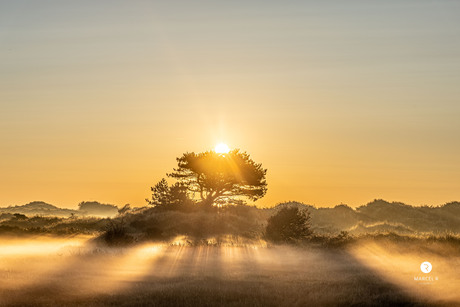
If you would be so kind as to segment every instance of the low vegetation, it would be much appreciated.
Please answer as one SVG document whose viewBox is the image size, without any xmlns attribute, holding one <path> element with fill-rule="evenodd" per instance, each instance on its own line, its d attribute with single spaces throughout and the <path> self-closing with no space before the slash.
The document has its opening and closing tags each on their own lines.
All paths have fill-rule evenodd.
<svg viewBox="0 0 460 307">
<path fill-rule="evenodd" d="M 20 213 L 1 213 L 0 218 L 0 235 L 18 235 L 22 236 L 31 234 L 68 235 L 84 234 L 101 236 L 102 242 L 112 245 L 151 241 L 169 241 L 180 236 L 188 237 L 190 242 L 205 242 L 209 240 L 218 241 L 228 235 L 243 240 L 264 240 L 275 243 L 320 244 L 331 246 L 344 244 L 356 238 L 387 236 L 393 236 L 396 241 L 405 238 L 455 241 L 460 233 L 458 219 L 455 214 L 460 207 L 460 203 L 451 203 L 438 207 L 426 207 L 422 208 L 405 205 L 388 203 L 383 201 L 375 201 L 356 209 L 342 205 L 332 208 L 317 208 L 294 202 L 280 204 L 273 208 L 265 209 L 244 205 L 230 205 L 223 207 L 202 207 L 198 204 L 183 204 L 163 205 L 140 208 L 126 208 L 114 218 L 103 218 L 72 215 L 68 217 L 30 216 Z M 433 217 L 426 213 L 409 219 L 397 214 L 397 209 L 405 211 L 437 212 Z M 297 216 L 298 224 L 290 222 L 287 217 L 281 217 L 288 211 L 293 217 Z M 373 213 L 374 208 L 380 215 Z M 437 219 L 435 224 L 433 219 Z"/>
<path fill-rule="evenodd" d="M 265 232 L 265 238 L 276 243 L 295 243 L 304 241 L 308 239 L 312 233 L 310 223 L 310 216 L 307 210 L 302 211 L 296 207 L 285 207 L 269 218 L 267 224 Z"/>
<path fill-rule="evenodd" d="M 356 218 L 362 212 L 343 206 L 327 209 L 319 209 L 294 202 L 284 203 L 267 210 L 240 204 L 217 207 L 202 206 L 197 203 L 182 204 L 177 202 L 170 206 L 166 203 L 142 208 L 132 208 L 128 205 L 117 210 L 117 216 L 112 218 L 85 217 L 73 215 L 68 217 L 30 216 L 19 213 L 5 213 L 0 216 L 0 231 L 3 246 L 0 267 L 0 305 L 9 306 L 59 306 L 287 306 L 456 306 L 460 301 L 457 291 L 460 262 L 460 237 L 453 227 L 451 232 L 420 232 L 400 233 L 378 229 L 379 221 L 370 218 L 365 222 Z M 427 260 L 433 263 L 435 273 L 443 282 L 432 284 L 430 293 L 412 280 L 420 270 L 420 263 Z M 343 212 L 336 228 L 324 227 L 324 215 L 327 210 L 331 213 Z M 367 229 L 375 227 L 372 232 L 356 232 L 354 227 L 337 227 L 346 224 L 346 216 L 352 216 L 356 223 Z M 90 234 L 92 239 L 73 245 L 72 240 L 80 240 L 78 234 Z M 397 224 L 386 219 L 380 224 Z M 379 205 L 380 215 L 386 215 Z M 407 229 L 403 227 L 389 230 Z"/>
</svg>

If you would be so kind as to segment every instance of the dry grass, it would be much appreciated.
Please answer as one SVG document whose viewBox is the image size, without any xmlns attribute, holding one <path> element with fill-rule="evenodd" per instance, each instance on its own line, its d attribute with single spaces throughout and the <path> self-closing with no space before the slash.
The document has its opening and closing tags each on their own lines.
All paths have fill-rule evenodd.
<svg viewBox="0 0 460 307">
<path fill-rule="evenodd" d="M 420 285 L 410 280 L 412 272 L 410 267 L 404 267 L 402 275 L 396 270 L 377 265 L 378 261 L 393 263 L 397 266 L 405 266 L 404 258 L 417 261 L 404 244 L 391 241 L 384 243 L 356 242 L 344 248 L 298 248 L 287 246 L 277 246 L 267 247 L 262 244 L 194 246 L 146 244 L 127 248 L 102 248 L 73 239 L 74 247 L 64 247 L 62 241 L 44 240 L 34 239 L 28 249 L 18 249 L 0 257 L 0 305 L 5 306 L 256 306 L 402 306 L 457 305 L 460 299 L 454 296 L 446 299 L 436 294 L 438 285 Z M 460 263 L 455 248 L 444 257 L 437 254 L 433 266 L 441 262 Z M 7 244 L 26 247 L 26 242 L 12 242 L 2 239 L 3 248 L 9 249 Z M 434 257 L 432 252 L 426 251 L 423 257 Z M 427 296 L 423 294 L 427 286 L 432 293 Z M 438 246 L 448 248 L 445 241 Z M 439 272 L 444 279 L 449 276 Z M 405 280 L 408 271 L 410 279 Z M 459 273 L 454 265 L 454 272 Z"/>
</svg>

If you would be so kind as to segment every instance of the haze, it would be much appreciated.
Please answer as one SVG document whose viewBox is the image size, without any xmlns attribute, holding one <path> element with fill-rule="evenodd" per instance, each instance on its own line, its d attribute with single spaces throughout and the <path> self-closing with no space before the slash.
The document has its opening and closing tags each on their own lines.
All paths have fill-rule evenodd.
<svg viewBox="0 0 460 307">
<path fill-rule="evenodd" d="M 82 200 L 97 200 L 105 203 L 143 205 L 150 192 L 149 188 L 175 167 L 175 158 L 188 151 L 202 152 L 221 142 L 248 152 L 254 160 L 267 168 L 268 194 L 256 204 L 268 207 L 285 200 L 295 200 L 319 206 L 332 206 L 342 202 L 354 206 L 379 198 L 417 204 L 435 205 L 460 199 L 460 103 L 460 3 L 452 1 L 335 1 L 324 3 L 313 1 L 202 1 L 192 3 L 185 1 L 152 2 L 146 1 L 0 1 L 0 206 L 22 204 L 35 200 L 42 200 L 64 207 L 74 207 Z"/>
</svg>

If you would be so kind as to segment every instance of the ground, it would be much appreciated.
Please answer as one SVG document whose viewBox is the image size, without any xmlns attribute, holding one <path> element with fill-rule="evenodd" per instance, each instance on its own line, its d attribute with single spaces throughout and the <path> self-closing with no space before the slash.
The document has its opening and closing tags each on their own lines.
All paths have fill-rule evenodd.
<svg viewBox="0 0 460 307">
<path fill-rule="evenodd" d="M 151 243 L 127 248 L 99 247 L 90 242 L 90 238 L 84 237 L 63 238 L 35 237 L 36 238 L 2 239 L 0 255 L 0 306 L 229 306 L 424 306 L 431 305 L 454 306 L 460 304 L 460 296 L 455 289 L 460 289 L 460 255 L 455 246 L 451 247 L 446 243 L 437 243 L 426 250 L 422 246 L 398 242 L 357 242 L 346 247 L 332 248 L 277 246 L 266 246 L 263 242 L 250 244 L 184 246 L 182 240 L 172 244 Z M 426 260 L 432 261 L 433 271 L 427 275 L 420 271 L 419 264 Z M 434 281 L 427 283 L 414 281 L 414 276 L 432 276 Z"/>
</svg>

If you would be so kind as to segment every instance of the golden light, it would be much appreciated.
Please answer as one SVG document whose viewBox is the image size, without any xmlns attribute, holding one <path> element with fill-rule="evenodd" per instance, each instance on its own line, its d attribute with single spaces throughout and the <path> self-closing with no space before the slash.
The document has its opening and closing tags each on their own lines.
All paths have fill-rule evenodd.
<svg viewBox="0 0 460 307">
<path fill-rule="evenodd" d="M 216 145 L 214 151 L 217 153 L 221 154 L 225 154 L 229 152 L 230 150 L 230 149 L 227 144 L 222 143 L 220 143 Z"/>
</svg>

